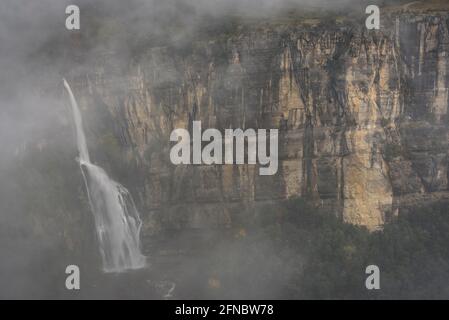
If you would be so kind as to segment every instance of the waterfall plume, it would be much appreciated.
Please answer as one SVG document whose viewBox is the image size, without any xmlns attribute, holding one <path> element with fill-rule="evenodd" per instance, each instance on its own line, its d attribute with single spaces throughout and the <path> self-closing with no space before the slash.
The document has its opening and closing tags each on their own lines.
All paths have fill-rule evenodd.
<svg viewBox="0 0 449 320">
<path fill-rule="evenodd" d="M 76 135 L 79 154 L 79 163 L 85 184 L 89 202 L 94 219 L 103 265 L 104 272 L 121 272 L 131 269 L 136 269 L 144 267 L 146 263 L 146 259 L 140 250 L 140 230 L 142 223 L 131 195 L 127 189 L 119 183 L 110 178 L 104 169 L 90 162 L 89 154 L 82 122 L 82 116 L 72 91 L 66 80 L 64 78 L 64 85 L 69 95 L 76 128 Z"/>
</svg>

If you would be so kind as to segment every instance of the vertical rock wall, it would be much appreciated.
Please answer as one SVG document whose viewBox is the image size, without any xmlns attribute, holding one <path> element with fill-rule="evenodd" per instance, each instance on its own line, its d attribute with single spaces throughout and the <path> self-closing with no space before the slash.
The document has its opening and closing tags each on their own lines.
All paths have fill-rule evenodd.
<svg viewBox="0 0 449 320">
<path fill-rule="evenodd" d="M 142 205 L 148 228 L 181 227 L 197 228 L 230 226 L 244 215 L 247 209 L 297 196 L 306 197 L 315 203 L 317 208 L 334 213 L 350 223 L 366 226 L 372 230 L 381 227 L 390 216 L 427 201 L 440 201 L 448 199 L 448 116 L 449 19 L 446 12 L 427 14 L 392 14 L 383 19 L 381 31 L 368 31 L 359 23 L 348 22 L 311 25 L 285 24 L 260 24 L 229 37 L 195 41 L 188 52 L 168 47 L 151 48 L 142 52 L 119 71 L 114 66 L 114 53 L 98 56 L 92 68 L 85 73 L 73 75 L 86 110 L 98 107 L 99 101 L 115 118 L 114 132 L 130 162 L 135 162 L 140 181 L 134 188 Z M 172 166 L 169 159 L 169 135 L 174 128 L 190 128 L 192 120 L 201 120 L 203 128 L 276 128 L 280 130 L 279 172 L 273 176 L 260 176 L 255 165 L 189 166 Z"/>
</svg>

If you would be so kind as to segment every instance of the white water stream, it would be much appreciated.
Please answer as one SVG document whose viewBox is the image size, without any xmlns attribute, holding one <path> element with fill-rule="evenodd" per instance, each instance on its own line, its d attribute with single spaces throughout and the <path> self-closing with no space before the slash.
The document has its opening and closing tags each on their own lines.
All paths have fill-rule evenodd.
<svg viewBox="0 0 449 320">
<path fill-rule="evenodd" d="M 64 85 L 69 95 L 76 127 L 77 144 L 79 152 L 79 161 L 86 187 L 89 201 L 94 217 L 95 223 L 103 264 L 103 270 L 106 272 L 122 272 L 129 269 L 137 269 L 145 266 L 146 259 L 140 250 L 140 229 L 142 223 L 132 198 L 128 190 L 123 186 L 110 178 L 104 170 L 100 167 L 91 163 L 90 160 L 83 127 L 81 114 L 74 96 L 70 87 L 64 78 Z"/>
</svg>

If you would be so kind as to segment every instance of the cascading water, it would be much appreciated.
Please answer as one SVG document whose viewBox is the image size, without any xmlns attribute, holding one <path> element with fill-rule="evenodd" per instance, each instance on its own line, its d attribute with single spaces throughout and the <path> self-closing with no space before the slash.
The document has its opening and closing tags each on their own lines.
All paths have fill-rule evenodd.
<svg viewBox="0 0 449 320">
<path fill-rule="evenodd" d="M 136 269 L 144 267 L 147 259 L 141 254 L 140 247 L 140 236 L 141 221 L 133 200 L 128 190 L 120 184 L 111 179 L 102 168 L 91 163 L 90 160 L 83 127 L 81 114 L 74 96 L 69 85 L 64 78 L 64 85 L 69 95 L 76 127 L 77 144 L 79 152 L 79 161 L 86 187 L 89 201 L 94 217 L 95 223 L 103 264 L 103 268 L 105 272 L 122 272 L 128 269 Z"/>
</svg>

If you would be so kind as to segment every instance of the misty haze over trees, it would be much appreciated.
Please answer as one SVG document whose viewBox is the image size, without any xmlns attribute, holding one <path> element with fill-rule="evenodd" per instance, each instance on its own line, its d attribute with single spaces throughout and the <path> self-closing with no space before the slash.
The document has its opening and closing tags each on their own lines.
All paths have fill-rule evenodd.
<svg viewBox="0 0 449 320">
<path fill-rule="evenodd" d="M 445 113 L 421 114 L 422 101 L 401 101 L 411 112 L 394 120 L 379 118 L 376 122 L 387 132 L 402 120 L 408 125 L 402 134 L 415 141 L 424 136 L 432 150 L 404 171 L 426 172 L 417 178 L 426 201 L 414 201 L 397 215 L 393 209 L 394 203 L 382 213 L 386 223 L 374 231 L 362 225 L 346 223 L 342 217 L 344 210 L 322 185 L 333 185 L 333 179 L 320 184 L 319 176 L 329 176 L 336 180 L 327 163 L 315 170 L 318 175 L 304 184 L 302 196 L 283 196 L 272 201 L 264 198 L 261 204 L 242 205 L 236 200 L 219 200 L 234 209 L 231 215 L 205 221 L 186 209 L 187 205 L 207 205 L 210 200 L 194 201 L 191 188 L 180 194 L 160 192 L 163 202 L 177 196 L 181 201 L 165 212 L 157 209 L 148 176 L 158 170 L 172 178 L 171 182 L 161 182 L 160 190 L 176 190 L 192 177 L 158 163 L 168 162 L 170 142 L 162 125 L 154 129 L 150 138 L 142 138 L 145 149 L 139 150 L 138 138 L 130 136 L 131 124 L 143 123 L 144 119 L 133 119 L 133 107 L 114 110 L 110 105 L 137 106 L 139 102 L 120 101 L 125 91 L 119 83 L 128 81 L 130 87 L 144 90 L 128 78 L 129 69 L 147 81 L 143 60 L 158 75 L 153 100 L 160 100 L 160 124 L 167 119 L 183 123 L 178 109 L 187 108 L 194 118 L 193 106 L 166 102 L 166 91 L 190 101 L 188 85 L 196 88 L 210 73 L 192 76 L 186 84 L 175 76 L 210 68 L 206 58 L 214 57 L 214 75 L 223 76 L 223 86 L 213 87 L 211 97 L 224 102 L 223 106 L 240 103 L 232 94 L 248 97 L 248 105 L 266 107 L 267 93 L 256 96 L 248 91 L 259 83 L 248 76 L 240 80 L 237 66 L 229 67 L 234 60 L 244 60 L 243 48 L 254 39 L 263 56 L 245 64 L 281 81 L 275 63 L 267 57 L 283 54 L 284 46 L 298 47 L 289 37 L 302 31 L 304 21 L 311 29 L 310 38 L 341 32 L 350 35 L 345 43 L 349 43 L 359 35 L 355 30 L 364 24 L 366 4 L 391 7 L 400 6 L 411 1 L 299 0 L 217 0 L 167 1 L 145 0 L 13 1 L 0 2 L 0 141 L 0 254 L 0 298 L 124 298 L 153 299 L 175 298 L 296 299 L 428 299 L 449 297 L 449 203 L 440 168 L 447 160 L 446 153 L 448 119 Z M 101 165 L 110 176 L 128 189 L 144 222 L 141 232 L 143 250 L 149 261 L 147 268 L 117 275 L 103 272 L 94 220 L 79 167 L 74 124 L 67 95 L 61 82 L 64 76 L 72 84 L 84 118 L 87 143 L 93 164 Z M 396 169 L 421 150 L 403 147 L 407 143 L 385 139 L 385 147 L 377 146 L 384 160 L 372 159 Z M 405 76 L 392 76 L 385 81 L 380 71 L 374 82 L 401 82 L 407 92 L 434 85 L 434 79 L 414 82 Z M 71 292 L 64 287 L 66 265 L 80 265 L 83 290 Z M 81 31 L 65 30 L 65 7 L 70 4 L 79 5 L 81 13 Z M 414 184 L 401 176 L 391 188 L 392 198 L 407 202 Z M 344 73 L 339 58 L 353 53 L 341 46 L 342 54 L 321 68 L 336 71 L 330 82 L 337 88 Z M 371 264 L 379 266 L 381 273 L 381 290 L 367 290 L 365 268 Z M 341 125 L 332 119 L 339 112 L 329 108 L 315 113 L 325 128 Z M 237 112 L 219 124 L 223 126 L 259 120 L 257 113 L 242 120 Z M 318 142 L 309 148 L 307 142 L 320 139 L 305 129 L 304 153 L 321 148 Z M 104 74 L 113 74 L 104 84 L 90 77 L 100 64 Z M 262 35 L 280 47 L 274 54 L 257 37 Z M 208 174 L 203 174 L 199 183 L 211 190 L 216 187 Z M 240 83 L 249 83 L 247 96 L 231 87 Z M 342 94 L 330 92 L 324 99 L 331 106 Z M 422 62 L 422 69 L 430 74 L 437 62 Z M 343 112 L 342 120 L 349 127 L 356 121 Z M 436 44 L 426 57 L 438 57 Z M 100 90 L 108 85 L 113 88 L 111 96 Z M 264 82 L 267 76 L 261 72 L 253 78 Z M 256 190 L 278 185 L 269 181 Z M 410 74 L 414 62 L 404 62 Z M 394 71 L 392 58 L 384 63 Z M 309 168 L 308 158 L 304 156 L 304 168 Z M 304 175 L 314 175 L 313 170 L 304 170 Z M 442 16 L 449 28 L 446 10 Z M 239 195 L 245 192 L 236 187 L 234 192 Z M 432 10 L 429 17 L 424 23 L 432 23 Z M 335 203 L 324 209 L 323 202 Z M 442 1 L 431 1 L 436 8 Z M 373 43 L 382 43 L 380 35 Z"/>
</svg>

